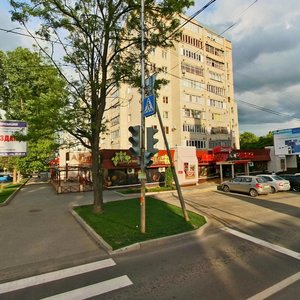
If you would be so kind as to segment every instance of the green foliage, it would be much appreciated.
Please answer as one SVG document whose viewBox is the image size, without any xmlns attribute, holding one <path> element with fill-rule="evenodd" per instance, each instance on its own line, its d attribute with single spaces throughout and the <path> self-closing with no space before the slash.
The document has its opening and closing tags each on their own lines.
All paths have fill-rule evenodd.
<svg viewBox="0 0 300 300">
<path fill-rule="evenodd" d="M 41 28 L 35 34 L 44 39 L 54 41 L 53 47 L 48 49 L 42 46 L 39 40 L 36 40 L 41 49 L 57 67 L 67 82 L 70 104 L 64 106 L 64 113 L 65 117 L 62 123 L 63 127 L 85 147 L 92 150 L 92 169 L 95 194 L 94 202 L 95 210 L 101 211 L 102 201 L 102 187 L 98 183 L 103 181 L 100 165 L 100 154 L 99 149 L 100 135 L 104 133 L 106 129 L 105 119 L 106 101 L 117 90 L 121 83 L 125 83 L 135 86 L 140 86 L 140 48 L 141 40 L 140 36 L 141 28 L 140 20 L 141 4 L 140 0 L 50 0 L 46 1 L 34 0 L 9 0 L 12 7 L 12 19 L 23 25 L 33 18 L 37 18 Z M 192 0 L 146 0 L 145 5 L 145 43 L 146 47 L 145 56 L 148 75 L 151 71 L 148 56 L 156 47 L 169 48 L 173 46 L 173 41 L 179 38 L 181 32 L 177 29 L 180 23 L 178 17 L 183 11 L 194 3 Z M 56 46 L 60 42 L 59 50 L 65 49 L 64 61 L 63 65 L 73 66 L 77 76 L 71 76 L 53 59 Z"/>
<path fill-rule="evenodd" d="M 273 136 L 272 132 L 270 132 L 265 136 L 258 137 L 254 134 L 250 132 L 245 132 L 240 135 L 240 148 L 243 149 L 261 149 L 267 146 L 273 146 Z"/>
<path fill-rule="evenodd" d="M 105 241 L 111 245 L 113 249 L 117 249 L 123 247 L 139 242 L 176 234 L 197 229 L 206 223 L 205 218 L 192 212 L 189 212 L 190 222 L 186 222 L 182 214 L 182 209 L 153 198 L 147 197 L 146 202 L 146 209 L 147 213 L 146 222 L 146 233 L 141 233 L 139 228 L 140 220 L 139 216 L 140 204 L 138 199 L 134 199 L 105 203 L 105 211 L 101 214 L 93 214 L 91 206 L 83 206 L 74 209 Z"/>
<path fill-rule="evenodd" d="M 172 187 L 173 185 L 173 176 L 172 171 L 170 167 L 169 166 L 166 170 L 165 175 L 165 186 L 168 187 Z"/>
<path fill-rule="evenodd" d="M 45 169 L 49 160 L 57 146 L 57 133 L 61 127 L 61 121 L 63 117 L 61 108 L 66 105 L 66 101 L 65 82 L 60 77 L 57 71 L 53 66 L 49 66 L 49 62 L 38 53 L 29 51 L 28 49 L 19 48 L 6 53 L 0 52 L 0 79 L 2 82 L 0 89 L 0 108 L 6 112 L 6 119 L 21 120 L 28 122 L 28 135 L 16 135 L 18 140 L 26 140 L 28 147 L 28 155 L 23 158 L 12 157 L 12 158 L 0 158 L 0 167 L 9 169 L 11 171 L 15 166 L 19 170 L 26 173 Z"/>
<path fill-rule="evenodd" d="M 3 186 L 0 193 L 0 203 L 2 203 L 6 201 L 8 197 L 14 193 L 21 185 L 22 184 L 2 184 Z"/>
<path fill-rule="evenodd" d="M 121 151 L 120 151 L 116 153 L 115 156 L 111 159 L 114 165 L 116 166 L 120 163 L 124 163 L 128 164 L 130 162 L 131 158 L 132 157 L 126 154 L 128 153 Z"/>
</svg>

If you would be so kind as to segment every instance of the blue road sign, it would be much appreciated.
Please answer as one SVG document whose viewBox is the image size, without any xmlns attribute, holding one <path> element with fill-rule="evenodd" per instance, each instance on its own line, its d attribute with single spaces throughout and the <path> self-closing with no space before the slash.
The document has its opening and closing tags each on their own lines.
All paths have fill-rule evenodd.
<svg viewBox="0 0 300 300">
<path fill-rule="evenodd" d="M 143 113 L 144 117 L 147 117 L 152 115 L 156 113 L 155 99 L 154 95 L 151 95 L 143 99 Z"/>
</svg>

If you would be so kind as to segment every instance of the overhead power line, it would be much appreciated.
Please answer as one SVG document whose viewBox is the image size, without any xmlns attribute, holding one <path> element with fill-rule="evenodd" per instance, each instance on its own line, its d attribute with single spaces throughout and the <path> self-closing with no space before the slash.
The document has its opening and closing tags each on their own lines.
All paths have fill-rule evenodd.
<svg viewBox="0 0 300 300">
<path fill-rule="evenodd" d="M 236 102 L 240 102 L 258 110 L 265 112 L 267 112 L 278 116 L 291 118 L 296 120 L 300 120 L 300 117 L 293 116 L 293 115 L 280 112 L 270 109 L 254 104 L 243 100 L 237 99 L 235 99 Z"/>
</svg>

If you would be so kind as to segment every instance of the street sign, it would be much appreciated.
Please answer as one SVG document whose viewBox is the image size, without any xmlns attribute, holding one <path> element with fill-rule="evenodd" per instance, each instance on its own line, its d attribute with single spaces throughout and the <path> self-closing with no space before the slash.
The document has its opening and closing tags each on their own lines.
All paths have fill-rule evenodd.
<svg viewBox="0 0 300 300">
<path fill-rule="evenodd" d="M 143 99 L 143 113 L 144 117 L 147 117 L 152 115 L 156 113 L 155 99 L 154 95 L 151 95 Z"/>
</svg>

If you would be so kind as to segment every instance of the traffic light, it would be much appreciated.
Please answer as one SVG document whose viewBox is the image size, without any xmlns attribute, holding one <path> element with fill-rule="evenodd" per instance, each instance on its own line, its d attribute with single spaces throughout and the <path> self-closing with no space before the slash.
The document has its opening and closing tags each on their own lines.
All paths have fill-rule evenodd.
<svg viewBox="0 0 300 300">
<path fill-rule="evenodd" d="M 135 157 L 139 157 L 141 153 L 141 149 L 140 132 L 140 126 L 138 125 L 134 126 L 131 126 L 127 129 L 130 131 L 131 135 L 128 140 L 132 145 L 133 146 L 129 148 L 130 153 Z"/>
<path fill-rule="evenodd" d="M 155 146 L 154 145 L 158 143 L 159 140 L 153 137 L 158 132 L 158 130 L 152 127 L 147 127 L 147 151 L 145 152 L 145 156 L 144 158 L 145 162 L 145 166 L 151 166 L 153 163 L 152 158 L 157 152 L 158 154 L 158 149 L 153 147 Z"/>
</svg>

